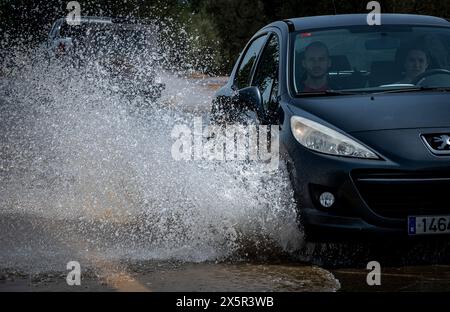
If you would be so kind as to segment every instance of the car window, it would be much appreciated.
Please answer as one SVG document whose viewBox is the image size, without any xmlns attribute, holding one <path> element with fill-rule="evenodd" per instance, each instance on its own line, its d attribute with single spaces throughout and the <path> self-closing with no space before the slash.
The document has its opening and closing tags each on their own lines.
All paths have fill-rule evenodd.
<svg viewBox="0 0 450 312">
<path fill-rule="evenodd" d="M 391 25 L 382 26 L 375 28 L 368 26 L 356 26 L 332 29 L 304 31 L 293 34 L 294 43 L 292 56 L 294 89 L 297 94 L 330 90 L 343 90 L 359 92 L 377 92 L 389 89 L 409 88 L 417 86 L 432 87 L 450 87 L 450 66 L 450 28 L 425 26 Z M 434 69 L 442 70 L 440 76 L 429 72 Z"/>
<path fill-rule="evenodd" d="M 84 23 L 80 25 L 69 25 L 65 22 L 60 29 L 61 38 L 70 37 L 73 41 L 79 55 L 88 55 L 92 57 L 98 57 L 104 60 L 122 61 L 135 62 L 136 66 L 140 64 L 151 64 L 151 59 L 149 55 L 154 49 L 154 42 L 153 27 L 146 25 L 120 24 L 90 23 Z"/>
<path fill-rule="evenodd" d="M 235 77 L 234 84 L 238 89 L 241 89 L 249 86 L 250 80 L 250 76 L 252 72 L 253 65 L 254 65 L 266 39 L 267 35 L 264 35 L 254 40 L 246 51 Z"/>
<path fill-rule="evenodd" d="M 279 40 L 277 35 L 272 35 L 264 49 L 260 58 L 252 83 L 252 85 L 258 87 L 261 93 L 264 107 L 266 111 L 272 109 L 271 104 L 276 103 L 276 101 L 278 90 L 278 79 L 279 63 L 280 49 Z"/>
</svg>

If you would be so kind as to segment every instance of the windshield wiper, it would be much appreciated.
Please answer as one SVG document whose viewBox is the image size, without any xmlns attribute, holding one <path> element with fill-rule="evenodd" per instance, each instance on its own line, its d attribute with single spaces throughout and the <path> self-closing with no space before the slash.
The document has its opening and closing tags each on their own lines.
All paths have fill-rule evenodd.
<svg viewBox="0 0 450 312">
<path fill-rule="evenodd" d="M 425 91 L 433 91 L 444 92 L 448 92 L 450 91 L 450 87 L 413 87 L 411 88 L 407 88 L 395 89 L 387 90 L 373 93 L 371 93 L 375 95 L 379 94 L 396 93 L 416 92 Z"/>
<path fill-rule="evenodd" d="M 311 92 L 302 92 L 297 95 L 300 97 L 305 97 L 324 96 L 334 96 L 351 95 L 360 94 L 356 92 L 343 91 L 335 90 L 325 90 L 327 91 Z"/>
</svg>

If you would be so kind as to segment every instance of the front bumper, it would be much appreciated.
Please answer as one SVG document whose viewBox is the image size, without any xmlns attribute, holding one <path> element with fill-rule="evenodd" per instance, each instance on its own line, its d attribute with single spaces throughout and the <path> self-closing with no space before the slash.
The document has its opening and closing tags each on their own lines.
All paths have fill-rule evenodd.
<svg viewBox="0 0 450 312">
<path fill-rule="evenodd" d="M 329 213 L 320 211 L 314 208 L 302 208 L 301 216 L 302 220 L 301 221 L 308 234 L 314 233 L 313 236 L 325 239 L 339 239 L 345 237 L 351 238 L 352 240 L 381 237 L 386 236 L 399 238 L 406 237 L 406 223 L 405 225 L 405 229 L 398 228 L 386 227 L 370 224 L 360 218 L 334 215 Z"/>
<path fill-rule="evenodd" d="M 282 154 L 287 156 L 288 169 L 290 173 L 298 208 L 300 220 L 305 230 L 331 237 L 337 234 L 353 234 L 357 233 L 363 236 L 371 236 L 408 237 L 407 217 L 419 215 L 450 215 L 450 201 L 446 199 L 446 191 L 450 190 L 450 160 L 440 161 L 406 162 L 402 164 L 389 160 L 376 161 L 329 156 L 312 152 L 300 146 L 295 142 L 290 142 L 290 150 L 282 148 Z M 317 195 L 324 191 L 332 192 L 336 198 L 336 204 L 327 209 L 320 206 Z"/>
</svg>

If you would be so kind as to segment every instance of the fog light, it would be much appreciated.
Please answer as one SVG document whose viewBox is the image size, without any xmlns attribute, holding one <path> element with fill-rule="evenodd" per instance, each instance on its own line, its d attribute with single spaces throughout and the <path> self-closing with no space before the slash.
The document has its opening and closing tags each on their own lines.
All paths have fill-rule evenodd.
<svg viewBox="0 0 450 312">
<path fill-rule="evenodd" d="M 328 192 L 325 192 L 320 195 L 319 200 L 321 205 L 326 208 L 330 208 L 334 203 L 335 201 L 335 197 L 332 193 Z"/>
</svg>

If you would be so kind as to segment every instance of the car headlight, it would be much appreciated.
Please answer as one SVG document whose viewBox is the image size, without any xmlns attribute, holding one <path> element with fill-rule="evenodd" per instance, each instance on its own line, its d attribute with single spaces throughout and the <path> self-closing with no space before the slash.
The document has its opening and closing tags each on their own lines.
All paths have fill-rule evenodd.
<svg viewBox="0 0 450 312">
<path fill-rule="evenodd" d="M 305 147 L 315 151 L 332 155 L 360 158 L 373 159 L 380 159 L 377 155 L 366 147 L 346 136 L 321 124 L 299 116 L 291 116 L 291 130 L 297 141 Z"/>
</svg>

